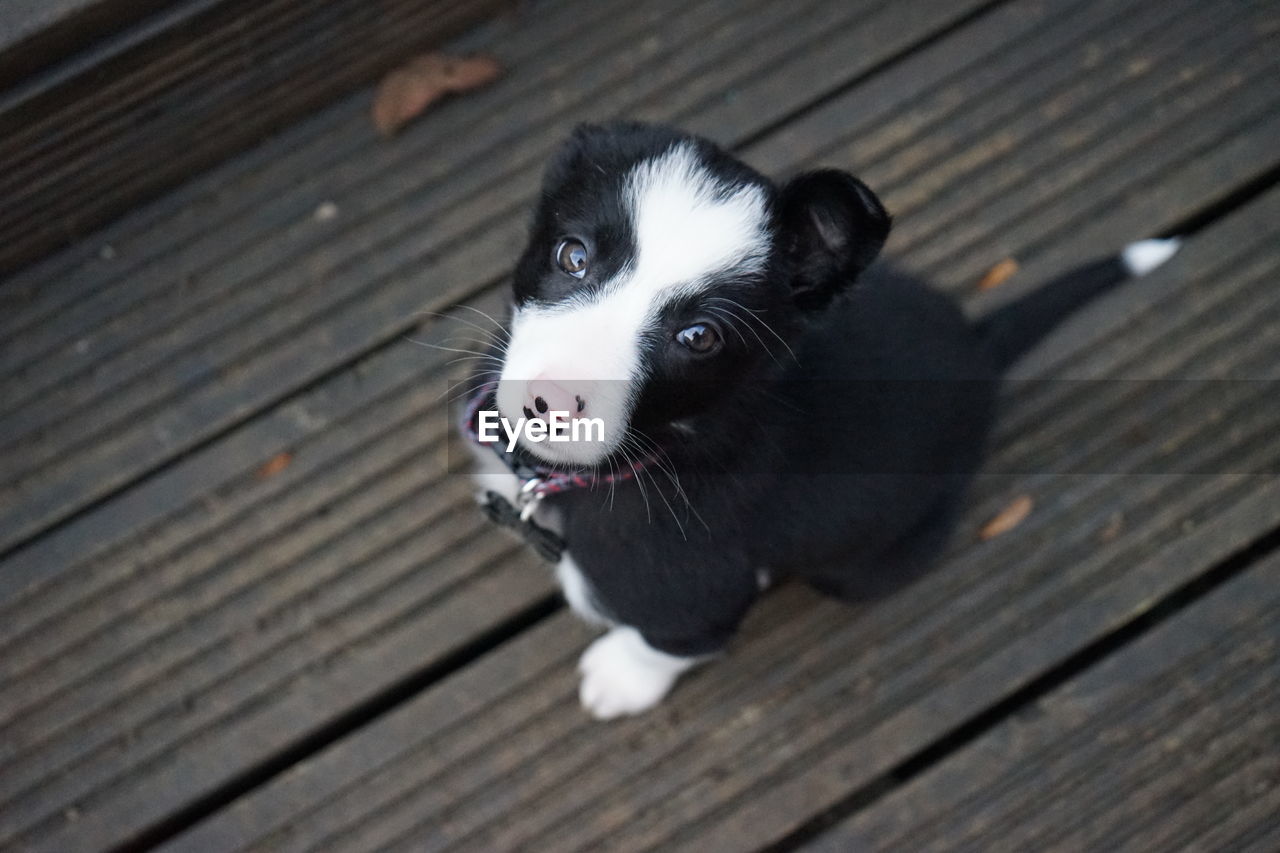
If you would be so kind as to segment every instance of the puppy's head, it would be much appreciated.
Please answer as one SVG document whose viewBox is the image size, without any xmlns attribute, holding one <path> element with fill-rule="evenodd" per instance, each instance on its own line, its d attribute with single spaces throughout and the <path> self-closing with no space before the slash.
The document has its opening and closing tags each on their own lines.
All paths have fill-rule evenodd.
<svg viewBox="0 0 1280 853">
<path fill-rule="evenodd" d="M 808 172 L 779 187 L 708 142 L 662 126 L 618 124 L 580 127 L 557 153 L 547 171 L 528 246 L 514 271 L 514 316 L 496 397 L 500 413 L 512 419 L 561 411 L 603 423 L 604 439 L 529 444 L 525 449 L 551 462 L 577 466 L 596 466 L 614 453 L 639 453 L 664 430 L 693 422 L 743 383 L 766 381 L 814 312 L 820 311 L 876 257 L 888 233 L 890 219 L 873 193 L 853 177 L 837 171 Z"/>
</svg>

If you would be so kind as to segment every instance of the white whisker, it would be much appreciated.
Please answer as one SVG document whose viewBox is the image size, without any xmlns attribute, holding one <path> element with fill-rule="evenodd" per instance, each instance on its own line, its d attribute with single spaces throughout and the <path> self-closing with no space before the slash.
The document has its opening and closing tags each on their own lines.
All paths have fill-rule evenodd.
<svg viewBox="0 0 1280 853">
<path fill-rule="evenodd" d="M 487 336 L 491 344 L 497 345 L 501 344 L 501 340 L 495 335 L 494 330 L 486 328 L 472 321 L 454 315 L 425 310 L 413 313 L 412 317 L 429 316 L 443 320 L 461 323 L 474 329 Z M 459 305 L 458 308 L 465 308 L 476 311 L 495 323 L 496 329 L 506 338 L 510 337 L 503 327 L 483 312 L 466 305 Z"/>
<path fill-rule="evenodd" d="M 652 514 L 649 502 L 646 488 L 639 474 L 640 469 L 637 469 L 635 465 L 628 457 L 626 451 L 629 446 L 634 446 L 629 436 L 624 436 L 621 448 L 624 460 L 632 470 L 634 478 L 640 490 L 645 505 L 647 521 L 648 524 L 652 525 Z"/>
<path fill-rule="evenodd" d="M 449 402 L 452 403 L 460 399 L 468 397 L 492 383 L 492 379 L 487 379 L 470 387 L 449 396 Z M 444 392 L 436 396 L 435 400 L 438 400 L 452 389 L 447 387 Z"/>
<path fill-rule="evenodd" d="M 406 336 L 405 340 L 416 345 L 441 351 L 476 356 L 487 356 L 492 354 L 482 352 L 477 350 L 465 349 L 445 346 L 424 341 L 420 341 Z"/>
<path fill-rule="evenodd" d="M 461 304 L 456 307 L 475 312 L 492 323 L 497 331 L 505 338 L 509 339 L 510 335 L 509 330 L 500 322 L 484 311 L 476 307 L 465 304 Z"/>
<path fill-rule="evenodd" d="M 724 320 L 727 327 L 736 334 L 745 348 L 747 345 L 747 341 L 730 317 L 726 309 L 722 309 L 708 306 L 707 310 Z"/>
<path fill-rule="evenodd" d="M 631 436 L 638 442 L 642 440 L 649 449 L 648 455 L 652 458 L 655 467 L 665 475 L 672 484 L 677 497 L 682 501 L 687 509 L 709 533 L 710 527 L 692 504 L 687 492 L 681 484 L 673 462 L 667 452 L 662 448 L 648 435 L 633 427 L 630 431 Z"/>
<path fill-rule="evenodd" d="M 716 296 L 711 299 L 727 302 L 738 307 L 747 312 L 748 315 L 762 326 L 771 334 L 786 348 L 792 359 L 798 364 L 798 359 L 794 352 L 784 339 L 765 321 L 758 316 L 758 312 L 751 309 L 734 300 L 720 296 Z"/>
<path fill-rule="evenodd" d="M 781 366 L 770 347 L 766 344 L 751 324 L 735 312 L 729 309 L 722 308 L 717 310 L 724 311 L 744 323 L 763 348 L 773 361 Z M 717 309 L 708 309 L 712 311 Z"/>
</svg>

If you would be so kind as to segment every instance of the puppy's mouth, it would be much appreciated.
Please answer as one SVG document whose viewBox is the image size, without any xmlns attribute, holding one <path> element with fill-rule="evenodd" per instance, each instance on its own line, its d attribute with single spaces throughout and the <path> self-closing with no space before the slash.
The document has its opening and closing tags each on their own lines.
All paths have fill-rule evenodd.
<svg viewBox="0 0 1280 853">
<path fill-rule="evenodd" d="M 560 437 L 554 437 L 555 424 L 536 416 L 533 420 L 525 418 L 525 426 L 517 437 L 516 442 L 522 453 L 559 470 L 585 473 L 593 471 L 598 467 L 604 465 L 612 454 L 612 450 L 602 441 L 584 438 L 582 431 L 588 427 L 579 426 L 579 434 L 575 437 L 572 423 L 565 427 Z M 545 438 L 542 424 L 545 424 Z"/>
</svg>

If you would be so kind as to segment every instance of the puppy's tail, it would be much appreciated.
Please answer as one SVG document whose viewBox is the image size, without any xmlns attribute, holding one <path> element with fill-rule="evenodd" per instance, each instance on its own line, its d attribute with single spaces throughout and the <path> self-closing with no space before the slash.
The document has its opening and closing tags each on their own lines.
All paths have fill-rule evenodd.
<svg viewBox="0 0 1280 853">
<path fill-rule="evenodd" d="M 1071 313 L 1102 292 L 1123 281 L 1145 275 L 1168 261 L 1180 248 L 1181 240 L 1177 238 L 1143 240 L 1130 244 L 1115 256 L 1095 261 L 1070 271 L 1016 300 L 993 311 L 977 322 L 977 330 L 1000 368 L 1007 367 L 1038 342 Z"/>
</svg>

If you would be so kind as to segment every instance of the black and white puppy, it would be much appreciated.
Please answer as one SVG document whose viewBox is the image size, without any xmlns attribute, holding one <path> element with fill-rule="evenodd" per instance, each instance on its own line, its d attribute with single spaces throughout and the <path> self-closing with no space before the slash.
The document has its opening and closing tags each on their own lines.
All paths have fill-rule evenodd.
<svg viewBox="0 0 1280 853">
<path fill-rule="evenodd" d="M 908 277 L 882 269 L 855 285 L 889 236 L 890 216 L 870 189 L 843 171 L 810 171 L 779 186 L 709 142 L 663 126 L 615 124 L 580 127 L 556 154 L 547 171 L 529 242 L 515 270 L 512 319 L 483 403 L 514 422 L 558 411 L 602 424 L 602 434 L 559 443 L 521 439 L 514 455 L 482 451 L 484 490 L 517 502 L 562 472 L 561 488 L 542 493 L 526 514 L 558 532 L 567 546 L 555 569 L 569 604 L 583 617 L 609 628 L 581 657 L 581 702 L 599 719 L 640 712 L 660 702 L 682 672 L 722 650 L 768 579 L 796 577 L 838 597 L 853 598 L 884 592 L 916 576 L 944 540 L 967 479 L 980 462 L 1002 370 L 1062 317 L 1096 292 L 1160 264 L 1176 250 L 1176 240 L 1147 240 L 1051 283 L 977 324 L 968 323 L 950 300 Z"/>
</svg>

